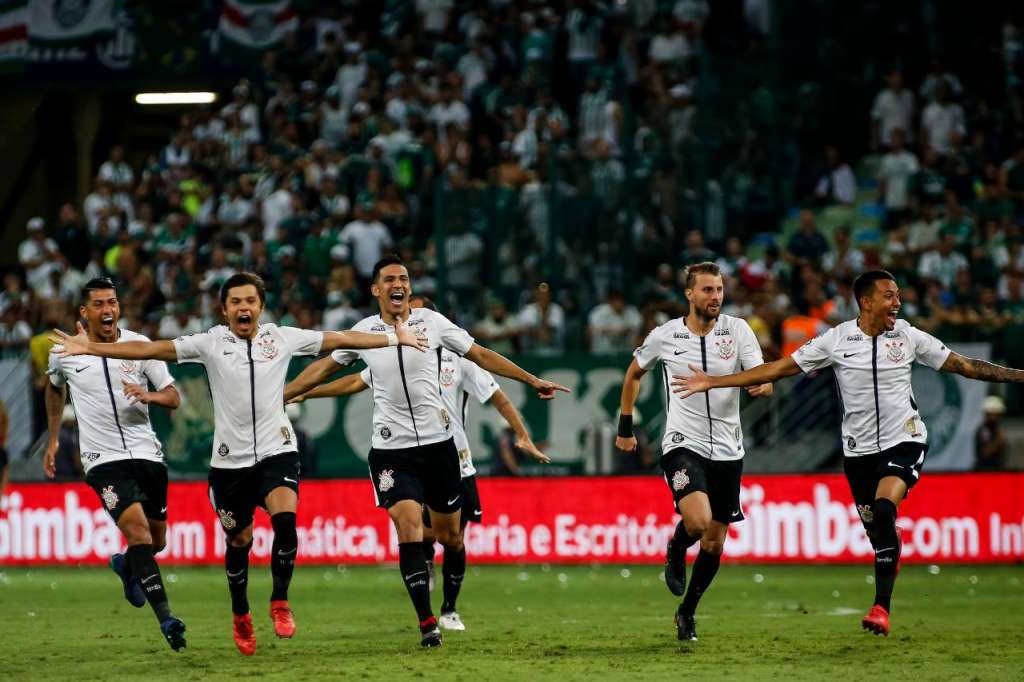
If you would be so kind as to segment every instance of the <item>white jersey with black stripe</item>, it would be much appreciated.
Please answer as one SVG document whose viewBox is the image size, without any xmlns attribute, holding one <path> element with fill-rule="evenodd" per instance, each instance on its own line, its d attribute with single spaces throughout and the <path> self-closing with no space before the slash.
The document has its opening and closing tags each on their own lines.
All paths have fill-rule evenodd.
<svg viewBox="0 0 1024 682">
<path fill-rule="evenodd" d="M 337 350 L 330 355 L 336 363 L 346 366 L 359 359 L 366 363 L 368 372 L 366 379 L 373 391 L 373 429 L 371 445 L 374 449 L 401 449 L 440 442 L 453 437 L 453 409 L 445 404 L 441 389 L 441 363 L 445 351 L 462 357 L 475 343 L 469 334 L 439 313 L 423 308 L 411 310 L 406 325 L 430 345 L 426 352 L 403 346 L 356 350 Z M 384 323 L 379 314 L 363 319 L 351 328 L 355 331 L 382 333 L 394 332 L 394 326 Z"/>
<path fill-rule="evenodd" d="M 686 327 L 685 318 L 676 318 L 652 330 L 633 354 L 640 369 L 649 370 L 661 362 L 667 408 L 666 425 L 662 443 L 662 452 L 682 447 L 712 460 L 739 460 L 745 455 L 739 408 L 740 388 L 717 388 L 685 398 L 668 390 L 672 375 L 691 375 L 690 364 L 700 367 L 708 374 L 714 376 L 728 375 L 763 364 L 761 349 L 753 332 L 745 320 L 727 315 L 720 315 L 711 331 L 702 337 Z"/>
<path fill-rule="evenodd" d="M 98 465 L 120 460 L 138 459 L 163 462 L 162 446 L 151 425 L 148 404 L 130 400 L 124 395 L 124 382 L 149 386 L 158 391 L 174 383 L 166 364 L 158 360 L 121 360 L 82 355 L 61 358 L 56 354 L 50 354 L 48 372 L 50 383 L 58 388 L 68 386 L 77 421 L 82 465 L 85 472 Z M 143 334 L 121 329 L 116 343 L 131 341 L 150 341 Z"/>
<path fill-rule="evenodd" d="M 937 370 L 941 368 L 951 352 L 939 339 L 914 327 L 904 320 L 897 320 L 894 329 L 872 337 L 860 329 L 856 320 L 849 320 L 805 343 L 792 357 L 802 371 L 809 372 L 832 366 L 843 405 L 842 437 L 845 457 L 856 457 L 878 453 L 903 442 L 927 443 L 927 429 L 920 415 L 912 388 L 912 366 L 915 361 Z"/>
</svg>

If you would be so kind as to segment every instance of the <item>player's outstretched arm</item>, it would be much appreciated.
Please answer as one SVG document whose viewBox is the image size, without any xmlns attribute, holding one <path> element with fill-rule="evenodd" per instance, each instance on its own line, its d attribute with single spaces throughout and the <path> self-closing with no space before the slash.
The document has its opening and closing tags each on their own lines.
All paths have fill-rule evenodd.
<svg viewBox="0 0 1024 682">
<path fill-rule="evenodd" d="M 429 343 L 426 338 L 418 337 L 407 325 L 397 325 L 395 333 L 382 334 L 357 331 L 325 332 L 321 349 L 326 352 L 338 349 L 369 349 L 400 345 L 409 346 L 421 351 L 429 350 Z"/>
<path fill-rule="evenodd" d="M 342 366 L 329 356 L 316 361 L 307 366 L 296 378 L 286 384 L 284 391 L 284 402 L 289 402 L 298 395 L 303 395 L 326 380 Z"/>
<path fill-rule="evenodd" d="M 51 479 L 55 477 L 55 459 L 59 446 L 59 434 L 63 411 L 66 400 L 66 386 L 56 387 L 48 380 L 46 384 L 44 399 L 47 419 L 48 437 L 47 445 L 43 457 L 43 466 L 46 476 Z"/>
<path fill-rule="evenodd" d="M 536 390 L 540 398 L 545 400 L 554 398 L 556 390 L 571 393 L 570 389 L 561 385 L 538 378 L 520 367 L 500 354 L 474 343 L 465 357 L 487 371 L 527 384 Z"/>
<path fill-rule="evenodd" d="M 167 361 L 177 361 L 177 355 L 173 341 L 168 340 L 148 341 L 130 341 L 119 343 L 99 343 L 91 341 L 80 321 L 77 325 L 77 334 L 72 336 L 56 328 L 48 337 L 55 345 L 51 351 L 61 357 L 80 355 L 90 355 L 116 359 L 139 360 L 153 359 Z"/>
<path fill-rule="evenodd" d="M 620 400 L 620 420 L 615 445 L 619 449 L 625 452 L 631 452 L 637 449 L 637 440 L 633 433 L 632 418 L 636 398 L 638 394 L 642 377 L 646 374 L 646 370 L 642 369 L 634 358 L 625 373 Z"/>
<path fill-rule="evenodd" d="M 749 370 L 729 375 L 715 376 L 709 376 L 699 367 L 689 363 L 689 368 L 693 371 L 693 375 L 689 376 L 674 375 L 671 384 L 674 393 L 682 393 L 682 398 L 714 388 L 754 386 L 774 382 L 782 378 L 798 374 L 802 371 L 790 355 L 774 362 L 763 364 Z"/>
<path fill-rule="evenodd" d="M 966 357 L 955 352 L 951 352 L 941 367 L 941 371 L 958 374 L 967 378 L 990 382 L 1003 383 L 1024 383 L 1024 371 L 999 365 L 978 359 Z"/>
<path fill-rule="evenodd" d="M 533 441 L 525 424 L 521 414 L 502 390 L 498 389 L 491 398 L 490 402 L 506 421 L 515 435 L 516 439 L 515 443 L 516 447 L 528 454 L 536 460 L 547 465 L 551 462 L 550 458 L 537 448 Z"/>
<path fill-rule="evenodd" d="M 303 394 L 297 395 L 289 399 L 287 403 L 299 403 L 309 399 L 338 396 L 353 395 L 369 388 L 358 372 L 338 379 L 329 383 L 320 385 Z"/>
</svg>

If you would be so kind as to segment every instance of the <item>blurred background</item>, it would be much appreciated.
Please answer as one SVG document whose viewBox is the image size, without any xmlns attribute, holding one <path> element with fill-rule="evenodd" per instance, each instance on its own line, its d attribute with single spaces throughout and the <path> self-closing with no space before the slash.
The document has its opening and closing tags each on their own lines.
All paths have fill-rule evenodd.
<svg viewBox="0 0 1024 682">
<path fill-rule="evenodd" d="M 427 295 L 478 340 L 575 391 L 548 405 L 503 382 L 555 464 L 543 469 L 523 462 L 493 409 L 473 407 L 468 431 L 482 471 L 506 476 L 655 472 L 664 415 L 660 377 L 648 376 L 639 400 L 640 453 L 627 456 L 613 450 L 619 389 L 630 352 L 654 326 L 684 313 L 681 274 L 688 263 L 716 260 L 726 274 L 726 313 L 747 318 L 771 360 L 857 312 L 849 283 L 862 270 L 886 267 L 900 280 L 904 318 L 973 355 L 1024 367 L 1024 11 L 1012 3 L 943 1 L 834 3 L 784 0 L 476 0 L 212 0 L 179 2 L 12 0 L 0 2 L 0 156 L 0 400 L 0 430 L 15 480 L 38 480 L 48 328 L 72 328 L 81 284 L 104 273 L 119 283 L 123 325 L 154 338 L 170 338 L 220 324 L 217 288 L 236 269 L 255 270 L 267 280 L 270 294 L 264 321 L 340 331 L 371 311 L 367 277 L 379 255 L 395 250 L 408 264 L 415 292 Z M 927 468 L 953 470 L 1021 468 L 1024 401 L 1016 387 L 983 385 L 924 370 L 914 380 L 932 443 Z M 830 372 L 781 382 L 773 399 L 743 403 L 748 472 L 835 471 L 840 465 L 839 408 Z M 293 409 L 308 477 L 365 476 L 370 398 L 308 402 Z M 208 465 L 213 411 L 203 371 L 172 367 L 186 400 L 179 411 L 152 410 L 173 477 L 202 478 Z M 62 434 L 62 477 L 77 478 L 75 416 L 69 409 Z M 193 103 L 146 104 L 140 93 L 192 92 Z"/>
</svg>

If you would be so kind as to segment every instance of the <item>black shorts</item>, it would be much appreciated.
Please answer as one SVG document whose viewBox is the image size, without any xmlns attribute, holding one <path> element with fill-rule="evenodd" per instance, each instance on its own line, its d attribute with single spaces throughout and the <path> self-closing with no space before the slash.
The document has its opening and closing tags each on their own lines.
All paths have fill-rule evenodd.
<svg viewBox="0 0 1024 682">
<path fill-rule="evenodd" d="M 208 476 L 210 501 L 219 517 L 225 533 L 231 536 L 252 525 L 256 506 L 266 509 L 265 498 L 276 488 L 285 487 L 299 493 L 300 467 L 298 453 L 290 452 L 267 457 L 253 466 L 237 469 L 211 468 Z"/>
<path fill-rule="evenodd" d="M 437 513 L 451 513 L 463 506 L 463 496 L 459 457 L 452 438 L 441 442 L 416 447 L 397 449 L 371 449 L 368 458 L 369 468 L 378 506 L 386 509 L 403 500 L 412 500 L 427 505 Z"/>
<path fill-rule="evenodd" d="M 660 462 L 667 483 L 671 491 L 677 510 L 679 501 L 691 493 L 699 491 L 706 493 L 709 499 L 713 520 L 726 524 L 740 521 L 744 519 L 740 503 L 740 486 L 743 464 L 743 460 L 710 460 L 684 448 L 676 448 L 662 455 Z"/>
<path fill-rule="evenodd" d="M 462 514 L 460 518 L 460 525 L 464 528 L 468 522 L 480 523 L 482 520 L 482 508 L 477 487 L 476 476 L 474 475 L 462 478 L 461 483 L 463 495 L 462 502 Z M 423 523 L 425 527 L 430 528 L 431 526 L 429 510 L 429 505 L 424 505 L 423 510 Z"/>
<path fill-rule="evenodd" d="M 136 502 L 140 503 L 147 518 L 159 521 L 166 521 L 168 477 L 166 464 L 154 461 L 125 459 L 93 466 L 86 476 L 86 483 L 94 489 L 107 511 L 116 522 L 126 509 Z"/>
<path fill-rule="evenodd" d="M 909 491 L 919 479 L 928 448 L 926 444 L 907 441 L 878 453 L 854 457 L 844 457 L 843 466 L 858 511 L 863 521 L 865 511 L 871 512 L 875 500 L 878 485 L 882 478 L 895 475 L 905 482 Z"/>
</svg>

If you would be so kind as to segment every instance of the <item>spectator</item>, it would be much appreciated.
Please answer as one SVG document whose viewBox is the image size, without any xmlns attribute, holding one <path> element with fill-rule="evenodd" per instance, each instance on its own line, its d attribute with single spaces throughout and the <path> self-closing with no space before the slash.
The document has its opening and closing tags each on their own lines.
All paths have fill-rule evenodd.
<svg viewBox="0 0 1024 682">
<path fill-rule="evenodd" d="M 984 419 L 975 432 L 975 458 L 974 469 L 978 471 L 1004 470 L 1006 463 L 1006 456 L 1009 444 L 1001 423 L 1002 417 L 1005 412 L 1005 404 L 999 396 L 992 395 L 985 398 L 982 405 Z"/>
<path fill-rule="evenodd" d="M 534 301 L 526 305 L 517 316 L 517 325 L 519 330 L 521 347 L 524 351 L 544 355 L 552 355 L 564 350 L 565 315 L 561 306 L 552 300 L 552 295 L 548 283 L 542 282 L 535 288 Z"/>
<path fill-rule="evenodd" d="M 680 265 L 684 267 L 699 263 L 715 260 L 716 254 L 705 246 L 703 234 L 698 230 L 694 229 L 688 231 L 686 235 L 686 247 L 681 253 L 679 259 Z"/>
<path fill-rule="evenodd" d="M 351 253 L 356 272 L 368 288 L 374 264 L 380 259 L 386 250 L 392 248 L 394 243 L 391 233 L 385 225 L 376 219 L 375 205 L 372 199 L 367 198 L 357 205 L 354 220 L 345 225 L 338 237 L 339 243 L 347 246 Z"/>
<path fill-rule="evenodd" d="M 913 93 L 903 87 L 903 73 L 898 69 L 894 69 L 887 75 L 887 87 L 878 93 L 871 111 L 872 127 L 871 145 L 872 149 L 877 149 L 892 139 L 892 132 L 897 129 L 905 131 L 908 140 L 913 140 L 913 130 L 914 98 Z"/>
<path fill-rule="evenodd" d="M 958 273 L 968 271 L 968 261 L 961 253 L 955 250 L 955 244 L 956 236 L 951 232 L 947 232 L 941 235 L 937 247 L 921 255 L 919 266 L 919 275 L 926 280 L 932 280 L 940 284 L 946 290 L 951 289 Z"/>
<path fill-rule="evenodd" d="M 905 148 L 906 134 L 902 129 L 897 128 L 892 131 L 891 146 L 881 160 L 878 173 L 879 187 L 879 195 L 885 208 L 885 229 L 892 232 L 909 214 L 911 199 L 911 183 L 920 169 L 916 156 Z"/>
<path fill-rule="evenodd" d="M 865 270 L 865 255 L 860 249 L 851 246 L 850 227 L 845 225 L 837 228 L 833 234 L 834 248 L 823 255 L 821 263 L 822 271 L 835 280 L 852 282 L 855 277 Z"/>
<path fill-rule="evenodd" d="M 799 212 L 799 231 L 793 234 L 789 241 L 784 255 L 787 261 L 795 267 L 805 264 L 809 264 L 816 268 L 820 267 L 822 257 L 830 250 L 827 241 L 818 229 L 814 212 L 810 209 L 805 208 Z"/>
<path fill-rule="evenodd" d="M 961 106 L 953 101 L 949 85 L 941 82 L 936 89 L 936 99 L 926 106 L 922 113 L 921 122 L 921 132 L 922 144 L 932 148 L 939 157 L 946 157 L 951 152 L 952 136 L 956 134 L 962 136 L 966 133 L 964 112 Z"/>
<path fill-rule="evenodd" d="M 835 146 L 830 145 L 825 148 L 824 156 L 826 169 L 816 184 L 815 195 L 819 203 L 830 204 L 854 205 L 856 197 L 856 178 L 850 166 L 840 158 L 838 150 Z"/>
<path fill-rule="evenodd" d="M 45 223 L 41 217 L 32 217 L 27 224 L 27 238 L 21 242 L 18 248 L 18 260 L 25 269 L 27 282 L 29 286 L 38 293 L 48 286 L 51 271 L 59 268 L 60 252 L 56 242 L 45 235 Z"/>
<path fill-rule="evenodd" d="M 598 354 L 628 353 L 632 351 L 635 338 L 639 334 L 642 320 L 639 311 L 633 306 L 627 304 L 623 292 L 617 289 L 610 289 L 605 302 L 592 309 L 589 315 L 586 333 L 590 344 L 590 352 Z"/>
<path fill-rule="evenodd" d="M 501 299 L 492 297 L 489 301 L 487 308 L 487 313 L 472 330 L 473 336 L 484 343 L 487 347 L 503 355 L 508 355 L 516 352 L 516 341 L 519 331 L 516 321 L 508 314 L 505 304 Z"/>
<path fill-rule="evenodd" d="M 20 303 L 12 303 L 5 308 L 0 316 L 0 350 L 19 350 L 27 347 L 32 337 L 32 329 L 24 319 L 26 312 Z"/>
</svg>

